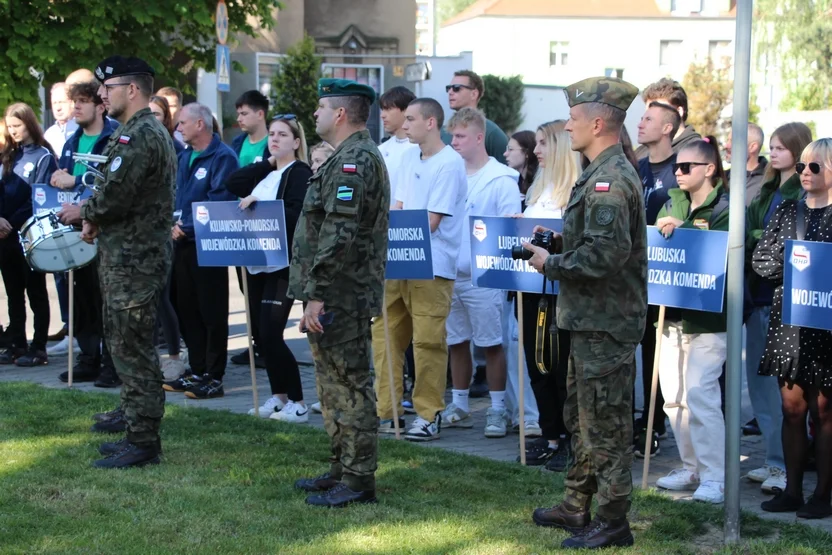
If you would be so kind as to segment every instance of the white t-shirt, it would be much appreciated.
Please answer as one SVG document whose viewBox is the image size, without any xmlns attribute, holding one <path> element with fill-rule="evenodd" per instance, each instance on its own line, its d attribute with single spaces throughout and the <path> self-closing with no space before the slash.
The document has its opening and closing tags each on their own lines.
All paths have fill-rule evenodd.
<svg viewBox="0 0 832 555">
<path fill-rule="evenodd" d="M 432 257 L 435 276 L 451 279 L 456 279 L 457 262 L 465 223 L 465 200 L 467 192 L 467 179 L 464 160 L 451 146 L 445 146 L 441 151 L 426 160 L 421 160 L 421 149 L 408 150 L 403 157 L 402 176 L 395 200 L 403 202 L 403 209 L 423 210 L 444 215 L 438 227 L 431 235 Z"/>
<path fill-rule="evenodd" d="M 391 207 L 395 206 L 398 185 L 402 178 L 401 173 L 403 158 L 406 152 L 413 149 L 418 150 L 418 145 L 410 142 L 407 138 L 403 139 L 399 139 L 394 136 L 377 147 L 383 156 L 390 180 L 391 196 Z"/>
<path fill-rule="evenodd" d="M 62 126 L 56 122 L 44 132 L 44 138 L 50 145 L 55 153 L 60 157 L 66 142 L 75 132 L 79 127 L 77 123 L 74 119 L 70 119 Z"/>
<path fill-rule="evenodd" d="M 251 194 L 259 200 L 267 201 L 276 199 L 282 176 L 285 171 L 294 164 L 294 160 L 280 169 L 272 172 L 256 185 Z M 278 271 L 281 268 L 274 266 L 250 266 L 246 268 L 250 274 L 271 273 Z"/>
<path fill-rule="evenodd" d="M 552 195 L 552 190 L 547 188 L 540 196 L 534 204 L 527 204 L 524 214 L 524 217 L 531 218 L 562 219 L 563 207 L 556 207 Z"/>
</svg>

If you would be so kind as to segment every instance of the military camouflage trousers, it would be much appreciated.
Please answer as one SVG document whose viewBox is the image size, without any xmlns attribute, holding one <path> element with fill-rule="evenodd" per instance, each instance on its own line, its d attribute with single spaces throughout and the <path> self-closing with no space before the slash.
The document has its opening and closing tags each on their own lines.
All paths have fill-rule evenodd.
<svg viewBox="0 0 832 555">
<path fill-rule="evenodd" d="M 572 445 L 575 459 L 568 471 L 565 482 L 566 492 L 565 501 L 576 508 L 589 507 L 594 494 L 598 503 L 598 515 L 608 519 L 625 518 L 630 506 L 629 497 L 632 491 L 633 431 L 632 405 L 635 374 L 635 344 L 617 342 L 610 334 L 602 332 L 572 332 L 571 334 L 571 348 L 567 378 L 567 397 L 564 407 L 564 418 L 567 428 L 572 434 Z"/>
<path fill-rule="evenodd" d="M 116 372 L 123 383 L 121 391 L 121 403 L 127 423 L 127 439 L 136 445 L 149 446 L 155 445 L 159 438 L 160 423 L 164 413 L 164 396 L 160 359 L 153 343 L 153 332 L 156 321 L 160 287 L 159 278 L 139 275 L 134 271 L 119 267 L 98 267 L 104 299 L 104 334 Z"/>
<path fill-rule="evenodd" d="M 333 477 L 340 479 L 353 490 L 360 491 L 375 489 L 375 472 L 377 468 L 377 436 L 378 422 L 374 390 L 370 368 L 370 331 L 356 338 L 332 345 L 323 346 L 314 340 L 309 340 L 315 363 L 318 395 L 321 405 L 325 429 L 330 437 L 332 454 L 330 472 Z"/>
</svg>

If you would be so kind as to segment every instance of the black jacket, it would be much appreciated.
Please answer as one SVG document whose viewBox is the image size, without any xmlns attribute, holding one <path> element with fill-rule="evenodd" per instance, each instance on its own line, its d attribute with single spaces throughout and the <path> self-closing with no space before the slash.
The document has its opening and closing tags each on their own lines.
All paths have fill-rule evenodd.
<svg viewBox="0 0 832 555">
<path fill-rule="evenodd" d="M 290 261 L 292 256 L 291 247 L 296 226 L 302 210 L 309 179 L 312 175 L 311 168 L 305 162 L 295 161 L 282 175 L 275 200 L 283 200 L 284 204 L 286 232 Z M 274 169 L 267 159 L 241 168 L 233 172 L 227 177 L 225 185 L 228 191 L 241 198 L 250 195 L 256 186 L 271 173 Z M 288 268 L 284 270 L 288 274 Z"/>
</svg>

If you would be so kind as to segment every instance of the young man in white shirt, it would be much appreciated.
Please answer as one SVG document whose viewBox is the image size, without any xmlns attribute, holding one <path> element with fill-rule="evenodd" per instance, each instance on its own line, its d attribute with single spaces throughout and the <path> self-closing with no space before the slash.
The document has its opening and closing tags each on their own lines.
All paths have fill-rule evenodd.
<svg viewBox="0 0 832 555">
<path fill-rule="evenodd" d="M 442 106 L 433 99 L 422 98 L 413 100 L 406 110 L 403 128 L 409 139 L 420 147 L 406 152 L 403 158 L 400 183 L 397 189 L 395 209 L 428 210 L 434 280 L 390 280 L 386 282 L 385 294 L 393 368 L 402 368 L 405 350 L 412 338 L 417 372 L 412 398 L 417 417 L 404 437 L 412 441 L 427 441 L 439 438 L 444 400 L 448 355 L 445 325 L 449 312 L 465 218 L 465 199 L 467 184 L 464 161 L 451 147 L 443 144 L 440 134 L 444 118 Z M 401 406 L 391 407 L 388 372 L 378 371 L 375 382 L 381 433 L 391 433 L 394 417 L 401 419 Z M 373 348 L 375 369 L 387 368 L 384 326 L 383 318 L 377 318 L 373 325 Z M 394 385 L 398 400 L 402 398 L 402 374 L 394 371 Z"/>
<path fill-rule="evenodd" d="M 398 184 L 402 179 L 401 175 L 403 159 L 407 152 L 414 149 L 418 150 L 418 146 L 409 140 L 403 127 L 405 119 L 405 112 L 408 106 L 416 97 L 410 90 L 402 86 L 396 86 L 385 92 L 379 99 L 379 104 L 381 108 L 381 116 L 385 133 L 389 134 L 389 138 L 377 147 L 384 157 L 384 161 L 389 175 L 391 190 L 391 208 L 396 204 L 396 192 Z"/>
<path fill-rule="evenodd" d="M 462 108 L 448 122 L 448 130 L 452 135 L 452 146 L 465 160 L 468 187 L 465 205 L 465 223 L 460 251 L 457 260 L 457 277 L 454 287 L 450 314 L 446 324 L 453 383 L 453 401 L 442 414 L 442 422 L 445 427 L 471 428 L 473 423 L 468 404 L 469 390 L 473 369 L 470 341 L 485 351 L 486 371 L 492 405 L 488 410 L 485 431 L 485 437 L 505 437 L 508 420 L 505 404 L 506 374 L 506 359 L 502 344 L 502 297 L 506 294 L 499 290 L 474 287 L 471 280 L 470 234 L 467 216 L 503 216 L 518 213 L 521 209 L 520 193 L 517 184 L 519 174 L 488 155 L 485 145 L 486 121 L 484 114 L 475 108 Z"/>
</svg>

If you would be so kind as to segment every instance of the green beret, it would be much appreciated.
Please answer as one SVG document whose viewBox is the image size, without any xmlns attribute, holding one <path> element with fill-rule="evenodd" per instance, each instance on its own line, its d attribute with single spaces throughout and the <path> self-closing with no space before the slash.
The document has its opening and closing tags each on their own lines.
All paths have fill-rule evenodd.
<svg viewBox="0 0 832 555">
<path fill-rule="evenodd" d="M 371 102 L 376 100 L 376 93 L 370 86 L 361 84 L 351 80 L 341 79 L 324 78 L 319 80 L 318 85 L 318 92 L 319 98 L 345 96 L 362 96 L 370 99 Z"/>
<path fill-rule="evenodd" d="M 104 60 L 97 65 L 94 72 L 98 80 L 102 82 L 115 77 L 133 75 L 147 75 L 154 76 L 155 72 L 152 67 L 143 60 L 133 57 L 112 56 Z"/>
<path fill-rule="evenodd" d="M 626 111 L 639 93 L 638 87 L 620 79 L 609 77 L 595 77 L 583 80 L 568 86 L 564 90 L 570 108 L 581 103 L 594 102 L 606 104 L 622 110 Z"/>
</svg>

